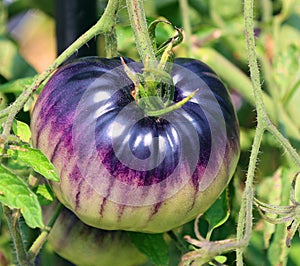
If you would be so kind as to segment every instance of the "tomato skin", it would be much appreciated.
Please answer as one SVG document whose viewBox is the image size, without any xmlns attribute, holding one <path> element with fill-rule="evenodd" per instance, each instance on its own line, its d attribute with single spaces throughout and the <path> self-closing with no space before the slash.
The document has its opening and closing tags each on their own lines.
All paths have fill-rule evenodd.
<svg viewBox="0 0 300 266">
<path fill-rule="evenodd" d="M 165 115 L 154 117 L 147 116 L 134 100 L 132 93 L 134 86 L 124 71 L 120 59 L 84 58 L 63 66 L 53 75 L 44 88 L 37 102 L 32 115 L 33 144 L 44 152 L 57 168 L 62 182 L 51 184 L 60 201 L 86 223 L 92 226 L 108 230 L 126 230 L 153 233 L 164 232 L 179 226 L 193 219 L 200 213 L 205 211 L 216 199 L 227 185 L 236 167 L 240 152 L 239 139 L 239 129 L 236 115 L 227 90 L 213 71 L 206 65 L 198 60 L 181 58 L 175 60 L 172 72 L 174 87 L 174 104 L 199 88 L 199 93 L 180 108 Z M 143 67 L 130 59 L 124 59 L 132 71 L 141 72 Z"/>
<path fill-rule="evenodd" d="M 47 240 L 55 252 L 65 259 L 79 266 L 109 266 L 114 265 L 133 266 L 140 265 L 146 262 L 147 258 L 133 245 L 127 232 L 123 231 L 107 231 L 88 226 L 80 221 L 76 216 L 76 215 L 66 208 L 64 206 L 60 211 L 59 215 L 52 228 Z M 46 223 L 50 220 L 57 204 L 55 203 L 43 208 L 44 219 Z"/>
</svg>

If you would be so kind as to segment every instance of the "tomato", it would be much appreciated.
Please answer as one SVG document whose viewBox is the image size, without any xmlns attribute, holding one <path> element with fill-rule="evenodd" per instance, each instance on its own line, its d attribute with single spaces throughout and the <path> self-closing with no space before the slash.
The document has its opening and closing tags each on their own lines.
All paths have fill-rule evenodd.
<svg viewBox="0 0 300 266">
<path fill-rule="evenodd" d="M 199 89 L 195 95 L 181 107 L 161 115 L 149 115 L 135 99 L 133 91 L 137 88 L 125 72 L 120 58 L 109 59 L 90 57 L 80 59 L 62 66 L 47 83 L 37 101 L 32 116 L 31 128 L 33 133 L 33 144 L 44 152 L 57 168 L 62 182 L 51 184 L 59 200 L 85 223 L 92 226 L 109 230 L 126 230 L 153 233 L 163 232 L 179 226 L 191 220 L 209 208 L 228 184 L 235 170 L 240 153 L 238 121 L 228 91 L 214 72 L 206 65 L 198 60 L 183 58 L 175 59 L 172 69 L 172 82 L 164 87 L 172 97 L 171 105 L 178 103 Z M 124 60 L 133 73 L 141 73 L 143 68 L 141 64 L 129 59 Z M 165 96 L 162 91 L 156 95 L 143 98 L 145 103 Z"/>
<path fill-rule="evenodd" d="M 109 266 L 116 265 L 129 266 L 140 265 L 146 262 L 147 258 L 132 244 L 127 232 L 123 231 L 107 231 L 91 227 L 81 222 L 71 211 L 66 208 L 62 208 L 56 221 L 50 232 L 48 239 L 48 243 L 57 254 L 69 261 L 77 265 L 88 266 Z M 44 209 L 45 220 L 47 221 L 51 215 L 54 206 L 53 204 Z"/>
</svg>

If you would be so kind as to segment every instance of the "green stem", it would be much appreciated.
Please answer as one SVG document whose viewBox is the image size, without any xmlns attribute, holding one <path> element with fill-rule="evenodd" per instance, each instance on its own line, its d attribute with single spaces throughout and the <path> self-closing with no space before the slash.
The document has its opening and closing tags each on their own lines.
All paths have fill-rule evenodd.
<svg viewBox="0 0 300 266">
<path fill-rule="evenodd" d="M 107 31 L 108 32 L 104 35 L 105 41 L 105 50 L 106 56 L 107 58 L 111 58 L 117 56 L 118 54 L 118 46 L 117 39 L 116 28 L 115 26 L 117 22 L 116 19 L 117 19 L 116 15 L 119 8 L 119 4 L 121 3 L 117 3 L 121 0 L 117 0 L 113 7 L 111 11 L 114 11 L 114 14 L 110 17 L 112 25 L 111 29 Z M 108 19 L 109 19 L 108 15 L 107 18 Z"/>
<path fill-rule="evenodd" d="M 254 139 L 249 162 L 246 182 L 242 200 L 241 208 L 239 214 L 237 233 L 237 240 L 249 242 L 252 229 L 252 206 L 254 198 L 253 184 L 255 173 L 255 169 L 258 157 L 260 146 L 264 132 L 266 129 L 281 143 L 300 168 L 300 157 L 290 144 L 270 121 L 265 108 L 263 97 L 263 93 L 261 87 L 259 70 L 255 46 L 253 11 L 253 0 L 244 0 L 244 12 L 245 34 L 251 79 L 257 114 L 257 126 Z M 243 265 L 243 250 L 237 248 L 236 255 L 237 265 Z"/>
<path fill-rule="evenodd" d="M 46 242 L 51 229 L 53 226 L 62 208 L 62 204 L 60 203 L 59 203 L 47 226 L 45 227 L 41 233 L 34 242 L 30 248 L 28 252 L 28 256 L 31 262 L 32 261 L 33 262 L 40 250 L 43 246 L 45 242 Z"/>
<path fill-rule="evenodd" d="M 256 52 L 255 47 L 254 27 L 253 16 L 253 0 L 245 0 L 244 9 L 244 17 L 246 42 L 247 46 L 249 64 L 250 74 L 255 102 L 257 113 L 258 118 L 264 118 L 267 116 L 263 99 L 263 94 L 261 89 L 260 76 L 258 65 Z"/>
<path fill-rule="evenodd" d="M 3 129 L 2 137 L 1 141 L 5 141 L 8 136 L 9 136 L 13 120 L 16 115 L 22 108 L 27 101 L 31 96 L 48 77 L 48 76 L 54 72 L 56 68 L 66 61 L 71 55 L 83 45 L 93 38 L 97 35 L 102 34 L 106 34 L 110 33 L 114 30 L 115 20 L 111 18 L 116 17 L 119 7 L 119 0 L 109 0 L 106 8 L 102 16 L 94 26 L 92 27 L 74 42 L 59 56 L 57 58 L 49 68 L 35 78 L 33 84 L 25 89 L 22 93 L 16 100 L 13 104 L 8 107 L 0 112 L 0 118 L 7 117 Z"/>
<path fill-rule="evenodd" d="M 179 2 L 181 10 L 183 26 L 185 34 L 185 42 L 187 46 L 187 56 L 190 57 L 191 57 L 192 53 L 192 44 L 191 37 L 192 33 L 190 20 L 189 9 L 189 5 L 187 0 L 180 0 Z"/>
<path fill-rule="evenodd" d="M 300 157 L 296 150 L 297 149 L 294 149 L 290 143 L 278 130 L 270 121 L 266 127 L 266 128 L 275 138 L 284 148 L 292 158 L 293 160 L 300 169 Z"/>
<path fill-rule="evenodd" d="M 105 37 L 105 56 L 108 58 L 112 58 L 117 56 L 118 55 L 117 42 L 116 30 L 114 29 L 110 34 L 106 34 Z"/>
<path fill-rule="evenodd" d="M 9 208 L 9 207 L 2 205 L 3 209 L 3 212 L 8 225 L 8 227 L 13 243 L 14 246 L 16 259 L 18 263 L 18 265 L 23 266 L 33 266 L 34 264 L 29 261 L 27 252 L 26 251 L 24 244 L 24 242 L 19 225 L 19 215 Z"/>
<path fill-rule="evenodd" d="M 247 177 L 245 185 L 245 189 L 243 193 L 241 207 L 239 213 L 238 219 L 237 234 L 237 238 L 238 242 L 245 240 L 247 243 L 250 239 L 252 228 L 252 205 L 254 197 L 253 184 L 255 173 L 256 164 L 259 152 L 260 146 L 264 132 L 264 127 L 258 122 L 253 142 L 247 174 Z M 242 258 L 243 250 L 241 249 L 237 249 L 236 254 L 237 265 L 243 266 L 243 256 Z"/>
<path fill-rule="evenodd" d="M 145 13 L 143 4 L 143 0 L 126 0 L 126 3 L 129 17 L 132 30 L 133 30 L 134 35 L 137 49 L 143 63 L 145 64 L 146 61 L 148 61 L 149 68 L 157 68 L 157 60 L 153 49 L 152 42 L 149 36 Z"/>
<path fill-rule="evenodd" d="M 251 79 L 257 114 L 257 126 L 251 152 L 248 168 L 247 177 L 238 219 L 237 236 L 238 242 L 243 240 L 249 242 L 252 228 L 252 204 L 254 199 L 253 184 L 255 173 L 255 169 L 258 157 L 260 146 L 265 129 L 264 121 L 269 121 L 265 110 L 262 92 L 261 88 L 259 70 L 257 62 L 257 57 L 255 47 L 254 31 L 253 12 L 253 0 L 244 0 L 244 12 L 245 34 Z M 237 265 L 243 266 L 243 249 L 236 249 L 236 255 Z"/>
</svg>

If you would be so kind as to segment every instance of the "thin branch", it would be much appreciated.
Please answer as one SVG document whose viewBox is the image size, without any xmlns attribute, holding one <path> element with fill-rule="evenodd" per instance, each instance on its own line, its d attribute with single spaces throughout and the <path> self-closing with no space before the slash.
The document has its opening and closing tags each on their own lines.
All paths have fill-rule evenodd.
<svg viewBox="0 0 300 266">
<path fill-rule="evenodd" d="M 33 266 L 34 264 L 30 262 L 28 258 L 28 254 L 27 254 L 19 224 L 19 211 L 15 212 L 8 207 L 4 205 L 2 205 L 4 215 L 7 222 L 8 227 L 11 237 L 13 241 L 13 247 L 14 245 L 16 259 L 19 265 L 22 266 Z"/>
</svg>

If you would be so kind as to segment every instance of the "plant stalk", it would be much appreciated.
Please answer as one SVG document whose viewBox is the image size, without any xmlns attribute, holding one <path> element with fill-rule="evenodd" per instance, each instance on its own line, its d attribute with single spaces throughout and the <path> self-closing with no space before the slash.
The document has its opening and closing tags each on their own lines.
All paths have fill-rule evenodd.
<svg viewBox="0 0 300 266">
<path fill-rule="evenodd" d="M 38 254 L 40 250 L 43 246 L 45 242 L 46 242 L 51 229 L 54 225 L 57 218 L 62 208 L 62 204 L 60 203 L 58 203 L 58 205 L 55 210 L 55 211 L 47 225 L 46 228 L 43 229 L 41 233 L 36 239 L 30 248 L 28 252 L 28 257 L 31 262 L 34 262 L 34 260 Z"/>
<path fill-rule="evenodd" d="M 154 69 L 157 68 L 157 59 L 156 59 L 151 40 L 149 36 L 145 13 L 144 9 L 143 0 L 126 0 L 127 9 L 130 21 L 131 27 L 133 31 L 138 52 L 143 63 L 145 66 L 146 60 L 149 67 Z"/>
<path fill-rule="evenodd" d="M 252 215 L 254 195 L 254 191 L 253 184 L 255 173 L 256 165 L 260 146 L 264 132 L 264 127 L 258 122 L 254 138 L 250 156 L 250 158 L 245 186 L 245 189 L 243 193 L 238 219 L 237 234 L 237 241 L 239 242 L 244 241 L 249 242 L 251 236 L 252 226 Z M 236 260 L 238 266 L 243 266 L 243 249 L 236 249 Z"/>
<path fill-rule="evenodd" d="M 260 76 L 255 47 L 254 26 L 253 13 L 254 5 L 253 0 L 244 0 L 244 14 L 245 34 L 248 56 L 249 66 L 251 79 L 257 114 L 257 126 L 253 143 L 248 167 L 247 176 L 241 207 L 239 214 L 237 233 L 237 240 L 249 243 L 252 229 L 252 221 L 253 217 L 252 212 L 252 208 L 254 197 L 254 189 L 253 184 L 255 173 L 255 169 L 258 157 L 260 144 L 265 130 L 268 130 L 283 146 L 292 157 L 298 166 L 300 167 L 300 157 L 290 144 L 289 142 L 278 130 L 271 122 L 266 111 L 264 103 L 260 80 Z M 243 249 L 236 249 L 237 265 L 242 266 L 243 264 Z"/>
<path fill-rule="evenodd" d="M 7 222 L 8 227 L 11 237 L 13 241 L 13 245 L 15 250 L 15 256 L 19 266 L 34 266 L 34 264 L 30 262 L 28 258 L 28 254 L 27 254 L 19 224 L 19 211 L 15 212 L 8 207 L 4 205 L 2 205 L 4 215 Z"/>
<path fill-rule="evenodd" d="M 244 14 L 245 36 L 248 54 L 248 57 L 252 86 L 257 114 L 257 126 L 251 152 L 246 181 L 242 199 L 241 208 L 239 213 L 237 231 L 237 241 L 242 241 L 243 240 L 249 242 L 252 228 L 252 206 L 254 198 L 254 191 L 253 183 L 255 174 L 255 170 L 259 152 L 259 150 L 263 135 L 265 130 L 264 121 L 268 119 L 265 109 L 261 87 L 260 80 L 259 70 L 257 62 L 257 57 L 255 47 L 254 31 L 253 12 L 253 0 L 244 0 Z M 242 266 L 243 264 L 243 249 L 236 249 L 236 255 L 237 265 Z"/>
</svg>

